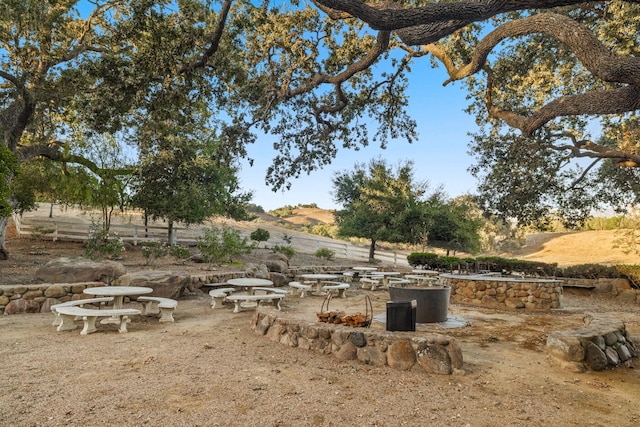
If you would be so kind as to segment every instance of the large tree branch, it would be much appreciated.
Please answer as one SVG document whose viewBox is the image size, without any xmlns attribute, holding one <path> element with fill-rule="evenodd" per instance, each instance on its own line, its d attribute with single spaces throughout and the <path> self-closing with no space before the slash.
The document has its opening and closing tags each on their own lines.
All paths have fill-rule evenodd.
<svg viewBox="0 0 640 427">
<path fill-rule="evenodd" d="M 467 77 L 479 71 L 485 64 L 488 56 L 495 47 L 504 39 L 536 33 L 546 34 L 569 46 L 581 63 L 595 76 L 605 81 L 640 85 L 640 58 L 630 56 L 622 57 L 617 55 L 601 43 L 595 35 L 586 27 L 566 16 L 553 13 L 544 13 L 503 24 L 483 38 L 476 48 L 470 62 L 462 67 L 456 68 L 444 51 L 432 45 L 425 48 L 444 63 L 450 78 L 444 84 Z"/>
<path fill-rule="evenodd" d="M 50 160 L 65 163 L 74 163 L 82 165 L 97 175 L 103 177 L 108 173 L 110 176 L 129 175 L 133 172 L 131 168 L 127 168 L 105 169 L 100 167 L 94 162 L 84 157 L 77 155 L 65 152 L 60 145 L 54 142 L 48 145 L 33 145 L 20 147 L 16 150 L 21 163 L 29 159 L 37 157 L 44 157 Z"/>
<path fill-rule="evenodd" d="M 483 21 L 499 14 L 512 11 L 532 9 L 543 9 L 584 3 L 580 0 L 525 0 L 521 1 L 489 0 L 470 0 L 441 3 L 431 3 L 423 6 L 411 8 L 403 8 L 392 2 L 387 2 L 370 5 L 358 0 L 314 0 L 325 8 L 345 12 L 364 21 L 373 29 L 386 31 L 403 30 L 397 33 L 406 44 L 425 44 L 432 43 L 450 34 L 469 23 Z M 631 3 L 640 3 L 640 0 L 627 0 Z"/>
<path fill-rule="evenodd" d="M 530 136 L 533 132 L 552 120 L 558 117 L 581 115 L 591 115 L 622 114 L 640 109 L 640 86 L 626 86 L 610 90 L 590 92 L 588 93 L 561 97 L 550 102 L 529 116 L 523 116 L 511 111 L 500 109 L 492 104 L 491 92 L 492 88 L 491 78 L 488 78 L 487 93 L 485 100 L 490 117 L 501 119 L 511 127 L 521 130 L 525 136 Z"/>
<path fill-rule="evenodd" d="M 182 67 L 179 72 L 181 74 L 190 72 L 197 68 L 205 67 L 208 61 L 218 50 L 220 41 L 223 35 L 229 11 L 234 0 L 225 0 L 223 4 L 214 29 L 212 33 L 209 37 L 209 45 L 203 54 L 201 58 L 193 62 Z"/>
</svg>

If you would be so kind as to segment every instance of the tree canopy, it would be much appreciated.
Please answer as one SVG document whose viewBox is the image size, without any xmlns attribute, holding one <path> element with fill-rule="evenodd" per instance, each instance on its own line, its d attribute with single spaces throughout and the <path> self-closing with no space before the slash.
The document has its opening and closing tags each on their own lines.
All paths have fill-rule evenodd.
<svg viewBox="0 0 640 427">
<path fill-rule="evenodd" d="M 80 164 L 91 169 L 100 167 L 64 148 L 96 133 L 125 138 L 139 130 L 140 118 L 169 110 L 188 116 L 202 102 L 215 114 L 217 133 L 230 152 L 246 157 L 246 148 L 262 132 L 277 135 L 277 154 L 264 180 L 275 189 L 284 188 L 297 176 L 331 163 L 340 148 L 356 148 L 371 142 L 385 146 L 397 139 L 416 141 L 416 122 L 406 114 L 408 73 L 414 63 L 427 57 L 446 68 L 450 81 L 463 80 L 469 85 L 470 111 L 479 123 L 470 147 L 479 160 L 473 171 L 479 179 L 486 210 L 532 221 L 560 207 L 578 221 L 589 208 L 602 201 L 623 204 L 638 201 L 638 130 L 636 112 L 640 106 L 639 0 L 596 1 L 538 0 L 516 1 L 478 0 L 369 3 L 351 0 L 314 0 L 273 5 L 242 0 L 201 1 L 135 0 L 85 2 L 78 0 L 4 0 L 0 15 L 0 128 L 3 145 L 22 162 L 37 157 Z M 0 218 L 0 249 L 4 254 L 5 215 Z M 597 161 L 597 166 L 576 162 L 576 158 Z"/>
</svg>

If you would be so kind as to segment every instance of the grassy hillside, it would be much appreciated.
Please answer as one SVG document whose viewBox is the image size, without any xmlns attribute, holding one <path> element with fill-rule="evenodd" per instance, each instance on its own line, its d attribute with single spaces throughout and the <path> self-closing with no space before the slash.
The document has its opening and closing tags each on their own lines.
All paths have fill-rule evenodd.
<svg viewBox="0 0 640 427">
<path fill-rule="evenodd" d="M 562 266 L 591 263 L 612 264 L 640 264 L 640 256 L 633 254 L 625 254 L 620 248 L 614 248 L 615 231 L 587 231 L 585 232 L 555 233 L 542 233 L 529 235 L 525 246 L 518 250 L 512 252 L 499 254 L 500 256 L 552 263 L 557 263 Z M 249 232 L 261 227 L 268 230 L 273 236 L 307 234 L 298 227 L 305 225 L 331 224 L 333 220 L 333 211 L 317 208 L 294 209 L 292 215 L 282 218 L 276 217 L 266 214 L 259 214 L 257 219 L 251 222 L 237 222 L 226 219 L 216 219 L 214 223 L 225 223 Z M 76 221 L 90 223 L 92 218 L 99 218 L 99 212 L 91 213 L 74 209 L 59 209 L 57 206 L 54 210 L 54 218 L 72 218 Z M 141 221 L 141 215 L 133 213 L 114 216 L 113 222 L 132 222 Z M 36 216 L 47 217 L 49 213 L 49 205 L 43 205 L 38 211 L 25 213 L 25 216 Z M 313 237 L 322 240 L 329 238 Z"/>
</svg>

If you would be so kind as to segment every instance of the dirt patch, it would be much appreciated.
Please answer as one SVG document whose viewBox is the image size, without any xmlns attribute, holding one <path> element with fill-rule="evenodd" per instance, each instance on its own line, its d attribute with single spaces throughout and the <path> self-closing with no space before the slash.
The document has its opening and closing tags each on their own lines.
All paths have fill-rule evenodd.
<svg viewBox="0 0 640 427">
<path fill-rule="evenodd" d="M 427 375 L 418 368 L 406 371 L 335 360 L 333 356 L 285 346 L 254 334 L 248 326 L 252 311 L 233 314 L 231 306 L 221 310 L 211 310 L 208 295 L 195 293 L 180 300 L 173 324 L 159 324 L 156 318 L 134 318 L 127 334 L 118 334 L 114 326 L 100 324 L 98 333 L 80 337 L 79 331 L 55 332 L 52 314 L 27 314 L 0 317 L 0 355 L 4 368 L 1 378 L 0 418 L 10 425 L 54 426 L 131 425 L 212 426 L 335 426 L 342 425 L 413 426 L 526 426 L 549 425 L 574 426 L 636 426 L 640 421 L 640 371 L 629 366 L 612 371 L 578 374 L 565 371 L 543 350 L 549 332 L 581 325 L 584 314 L 612 313 L 624 320 L 631 334 L 640 338 L 640 309 L 637 305 L 619 304 L 583 291 L 565 293 L 565 309 L 544 314 L 480 309 L 452 304 L 449 315 L 466 320 L 467 327 L 442 330 L 436 325 L 419 326 L 417 333 L 438 332 L 455 336 L 464 351 L 464 372 L 453 376 Z M 64 255 L 80 255 L 84 249 L 80 243 L 34 241 L 10 236 L 6 244 L 12 260 L 2 262 L 0 284 L 31 277 L 36 268 L 49 259 Z M 365 292 L 371 296 L 375 314 L 384 312 L 388 294 L 384 291 L 355 290 L 345 299 L 333 299 L 331 308 L 349 313 L 363 312 Z M 318 297 L 298 298 L 286 297 L 280 315 L 314 322 L 323 300 Z M 124 260 L 128 270 L 147 269 L 143 258 L 133 247 Z M 173 265 L 169 267 L 193 272 L 207 268 L 199 264 Z M 300 259 L 300 263 L 313 262 L 313 257 Z M 384 329 L 384 325 L 374 322 L 373 328 Z"/>
</svg>

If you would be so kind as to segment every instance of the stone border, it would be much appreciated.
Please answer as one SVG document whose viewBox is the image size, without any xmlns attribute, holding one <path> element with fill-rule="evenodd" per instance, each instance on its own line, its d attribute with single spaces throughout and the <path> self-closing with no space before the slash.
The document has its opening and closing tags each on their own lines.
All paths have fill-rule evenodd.
<svg viewBox="0 0 640 427">
<path fill-rule="evenodd" d="M 599 371 L 607 369 L 612 369 L 630 362 L 633 358 L 637 358 L 640 354 L 638 347 L 627 333 L 625 325 L 623 321 L 610 317 L 601 317 L 595 318 L 591 315 L 585 315 L 585 326 L 573 329 L 553 332 L 548 336 L 546 346 L 549 353 L 560 361 L 561 366 L 566 369 L 577 372 L 583 372 L 587 370 Z"/>
<path fill-rule="evenodd" d="M 308 322 L 284 318 L 267 311 L 258 309 L 252 317 L 251 327 L 256 334 L 265 336 L 273 341 L 289 346 L 333 355 L 340 360 L 357 360 L 366 364 L 388 366 L 402 370 L 415 368 L 427 373 L 449 375 L 463 372 L 463 357 L 461 348 L 454 337 L 439 334 L 427 333 L 378 331 L 365 328 L 352 328 L 332 324 Z"/>
<path fill-rule="evenodd" d="M 442 283 L 451 287 L 451 302 L 487 307 L 504 307 L 514 309 L 539 310 L 546 310 L 562 308 L 562 281 L 549 279 L 534 279 L 506 278 L 487 275 L 464 275 L 441 274 Z"/>
</svg>

